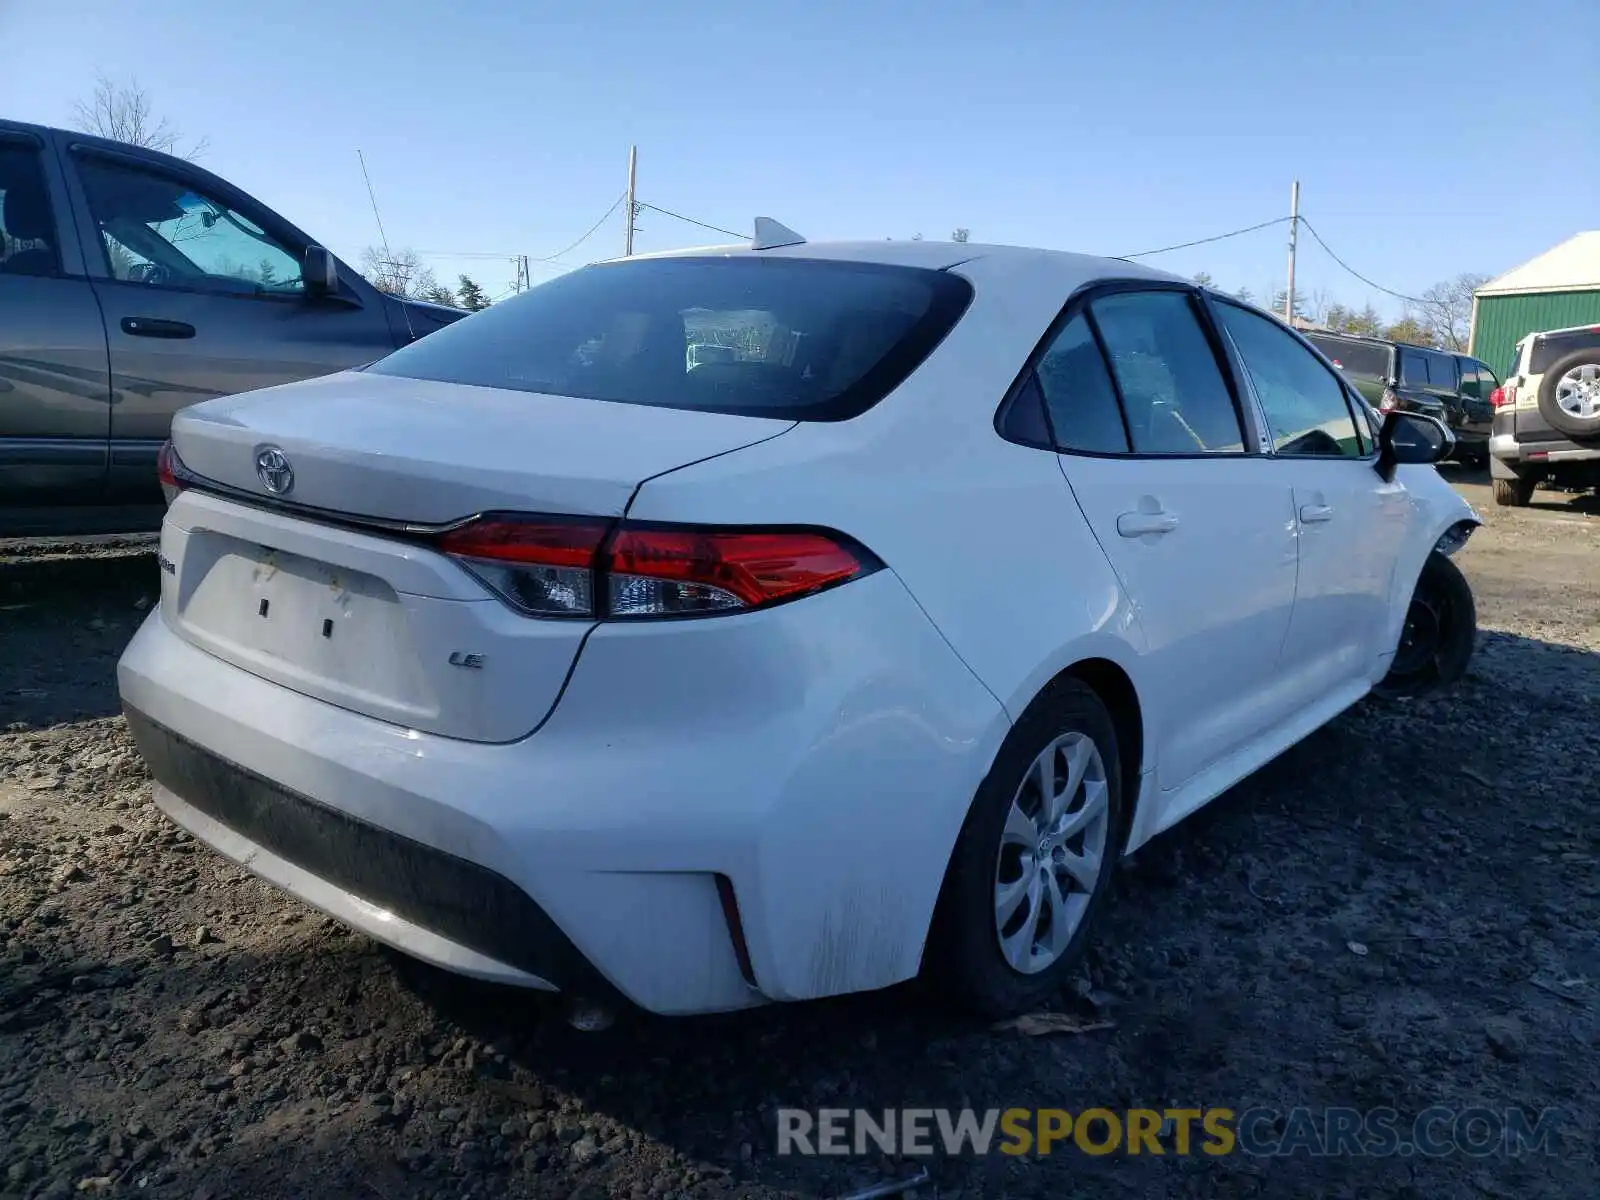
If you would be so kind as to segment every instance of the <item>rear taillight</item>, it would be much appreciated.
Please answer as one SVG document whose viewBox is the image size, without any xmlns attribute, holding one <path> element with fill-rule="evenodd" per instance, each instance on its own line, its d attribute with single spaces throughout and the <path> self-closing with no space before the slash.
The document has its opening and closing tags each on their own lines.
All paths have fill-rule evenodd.
<svg viewBox="0 0 1600 1200">
<path fill-rule="evenodd" d="M 166 503 L 169 507 L 180 492 L 191 484 L 192 477 L 178 456 L 171 440 L 167 440 L 160 449 L 157 458 L 157 472 Z"/>
<path fill-rule="evenodd" d="M 700 616 L 749 611 L 808 595 L 876 570 L 882 565 L 874 556 L 842 535 L 820 530 L 703 528 L 620 522 L 540 516 L 495 515 L 480 518 L 437 536 L 434 543 L 518 611 L 537 616 L 627 619 Z"/>
<path fill-rule="evenodd" d="M 1517 384 L 1513 381 L 1507 381 L 1501 390 L 1502 394 L 1502 401 L 1498 407 L 1514 408 L 1517 400 Z"/>
<path fill-rule="evenodd" d="M 1489 397 L 1489 403 L 1494 410 L 1498 410 L 1503 407 L 1507 406 L 1506 395 L 1506 389 L 1502 386 L 1493 389 Z"/>
</svg>

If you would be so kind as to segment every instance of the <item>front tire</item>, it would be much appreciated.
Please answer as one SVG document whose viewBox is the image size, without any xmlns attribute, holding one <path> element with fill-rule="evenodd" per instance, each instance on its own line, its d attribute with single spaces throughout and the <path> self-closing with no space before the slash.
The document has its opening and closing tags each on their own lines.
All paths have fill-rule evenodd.
<svg viewBox="0 0 1600 1200">
<path fill-rule="evenodd" d="M 1476 603 L 1469 584 L 1452 559 L 1437 551 L 1431 551 L 1420 574 L 1390 671 L 1375 690 L 1384 697 L 1395 698 L 1415 695 L 1457 683 L 1465 674 L 1476 644 Z"/>
<path fill-rule="evenodd" d="M 1081 681 L 1065 677 L 1036 699 L 1011 730 L 976 796 L 954 850 L 930 933 L 928 959 L 930 979 L 961 1006 L 993 1020 L 1015 1015 L 1046 1002 L 1062 990 L 1103 912 L 1122 845 L 1123 793 L 1116 729 L 1105 704 Z"/>
<path fill-rule="evenodd" d="M 1537 485 L 1537 480 L 1524 478 L 1504 479 L 1497 478 L 1493 481 L 1493 495 L 1497 506 L 1526 507 L 1530 502 Z"/>
</svg>

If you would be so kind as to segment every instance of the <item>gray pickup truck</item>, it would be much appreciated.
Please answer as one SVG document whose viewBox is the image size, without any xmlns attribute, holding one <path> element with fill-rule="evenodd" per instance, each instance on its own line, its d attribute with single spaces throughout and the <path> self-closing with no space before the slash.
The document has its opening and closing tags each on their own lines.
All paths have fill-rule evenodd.
<svg viewBox="0 0 1600 1200">
<path fill-rule="evenodd" d="M 152 151 L 72 132 L 0 120 L 0 537 L 145 532 L 159 528 L 163 507 L 155 462 L 175 411 L 196 401 L 361 366 L 464 315 L 463 311 L 384 295 L 297 228 L 227 181 L 184 161 Z"/>
</svg>

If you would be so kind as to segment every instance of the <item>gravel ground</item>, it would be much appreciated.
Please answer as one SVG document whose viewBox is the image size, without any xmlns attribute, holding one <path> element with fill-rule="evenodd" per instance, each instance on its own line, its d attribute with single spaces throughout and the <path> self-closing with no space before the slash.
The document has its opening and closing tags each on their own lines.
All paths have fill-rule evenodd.
<svg viewBox="0 0 1600 1200">
<path fill-rule="evenodd" d="M 116 709 L 113 664 L 157 590 L 148 545 L 0 547 L 0 1196 L 381 1197 L 825 1197 L 915 1170 L 882 1158 L 804 1159 L 775 1155 L 775 1106 L 1391 1106 L 1409 1117 L 1433 1105 L 1562 1109 L 1553 1155 L 1437 1158 L 1084 1157 L 939 1159 L 921 1196 L 1593 1196 L 1600 1104 L 1600 840 L 1593 715 L 1600 680 L 1600 505 L 1544 493 L 1530 510 L 1493 509 L 1481 480 L 1459 484 L 1490 521 L 1460 557 L 1478 593 L 1483 634 L 1471 676 L 1455 693 L 1394 706 L 1363 704 L 1152 845 L 1121 876 L 1111 923 L 1068 1005 L 1111 1026 L 1075 1036 L 1027 1037 L 955 1021 L 915 990 L 691 1022 L 625 1017 L 607 1034 L 578 1034 L 547 999 L 459 982 L 386 952 L 277 894 L 169 827 L 147 802 L 148 781 Z"/>
</svg>

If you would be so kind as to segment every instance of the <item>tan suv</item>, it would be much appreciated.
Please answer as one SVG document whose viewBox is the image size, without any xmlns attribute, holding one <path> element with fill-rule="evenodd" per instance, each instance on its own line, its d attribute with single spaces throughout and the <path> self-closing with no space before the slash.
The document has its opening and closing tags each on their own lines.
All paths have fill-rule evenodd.
<svg viewBox="0 0 1600 1200">
<path fill-rule="evenodd" d="M 1570 490 L 1600 489 L 1600 325 L 1531 333 L 1517 343 L 1505 384 L 1492 393 L 1494 412 L 1489 446 L 1495 501 L 1502 506 L 1526 506 L 1540 482 Z"/>
</svg>

